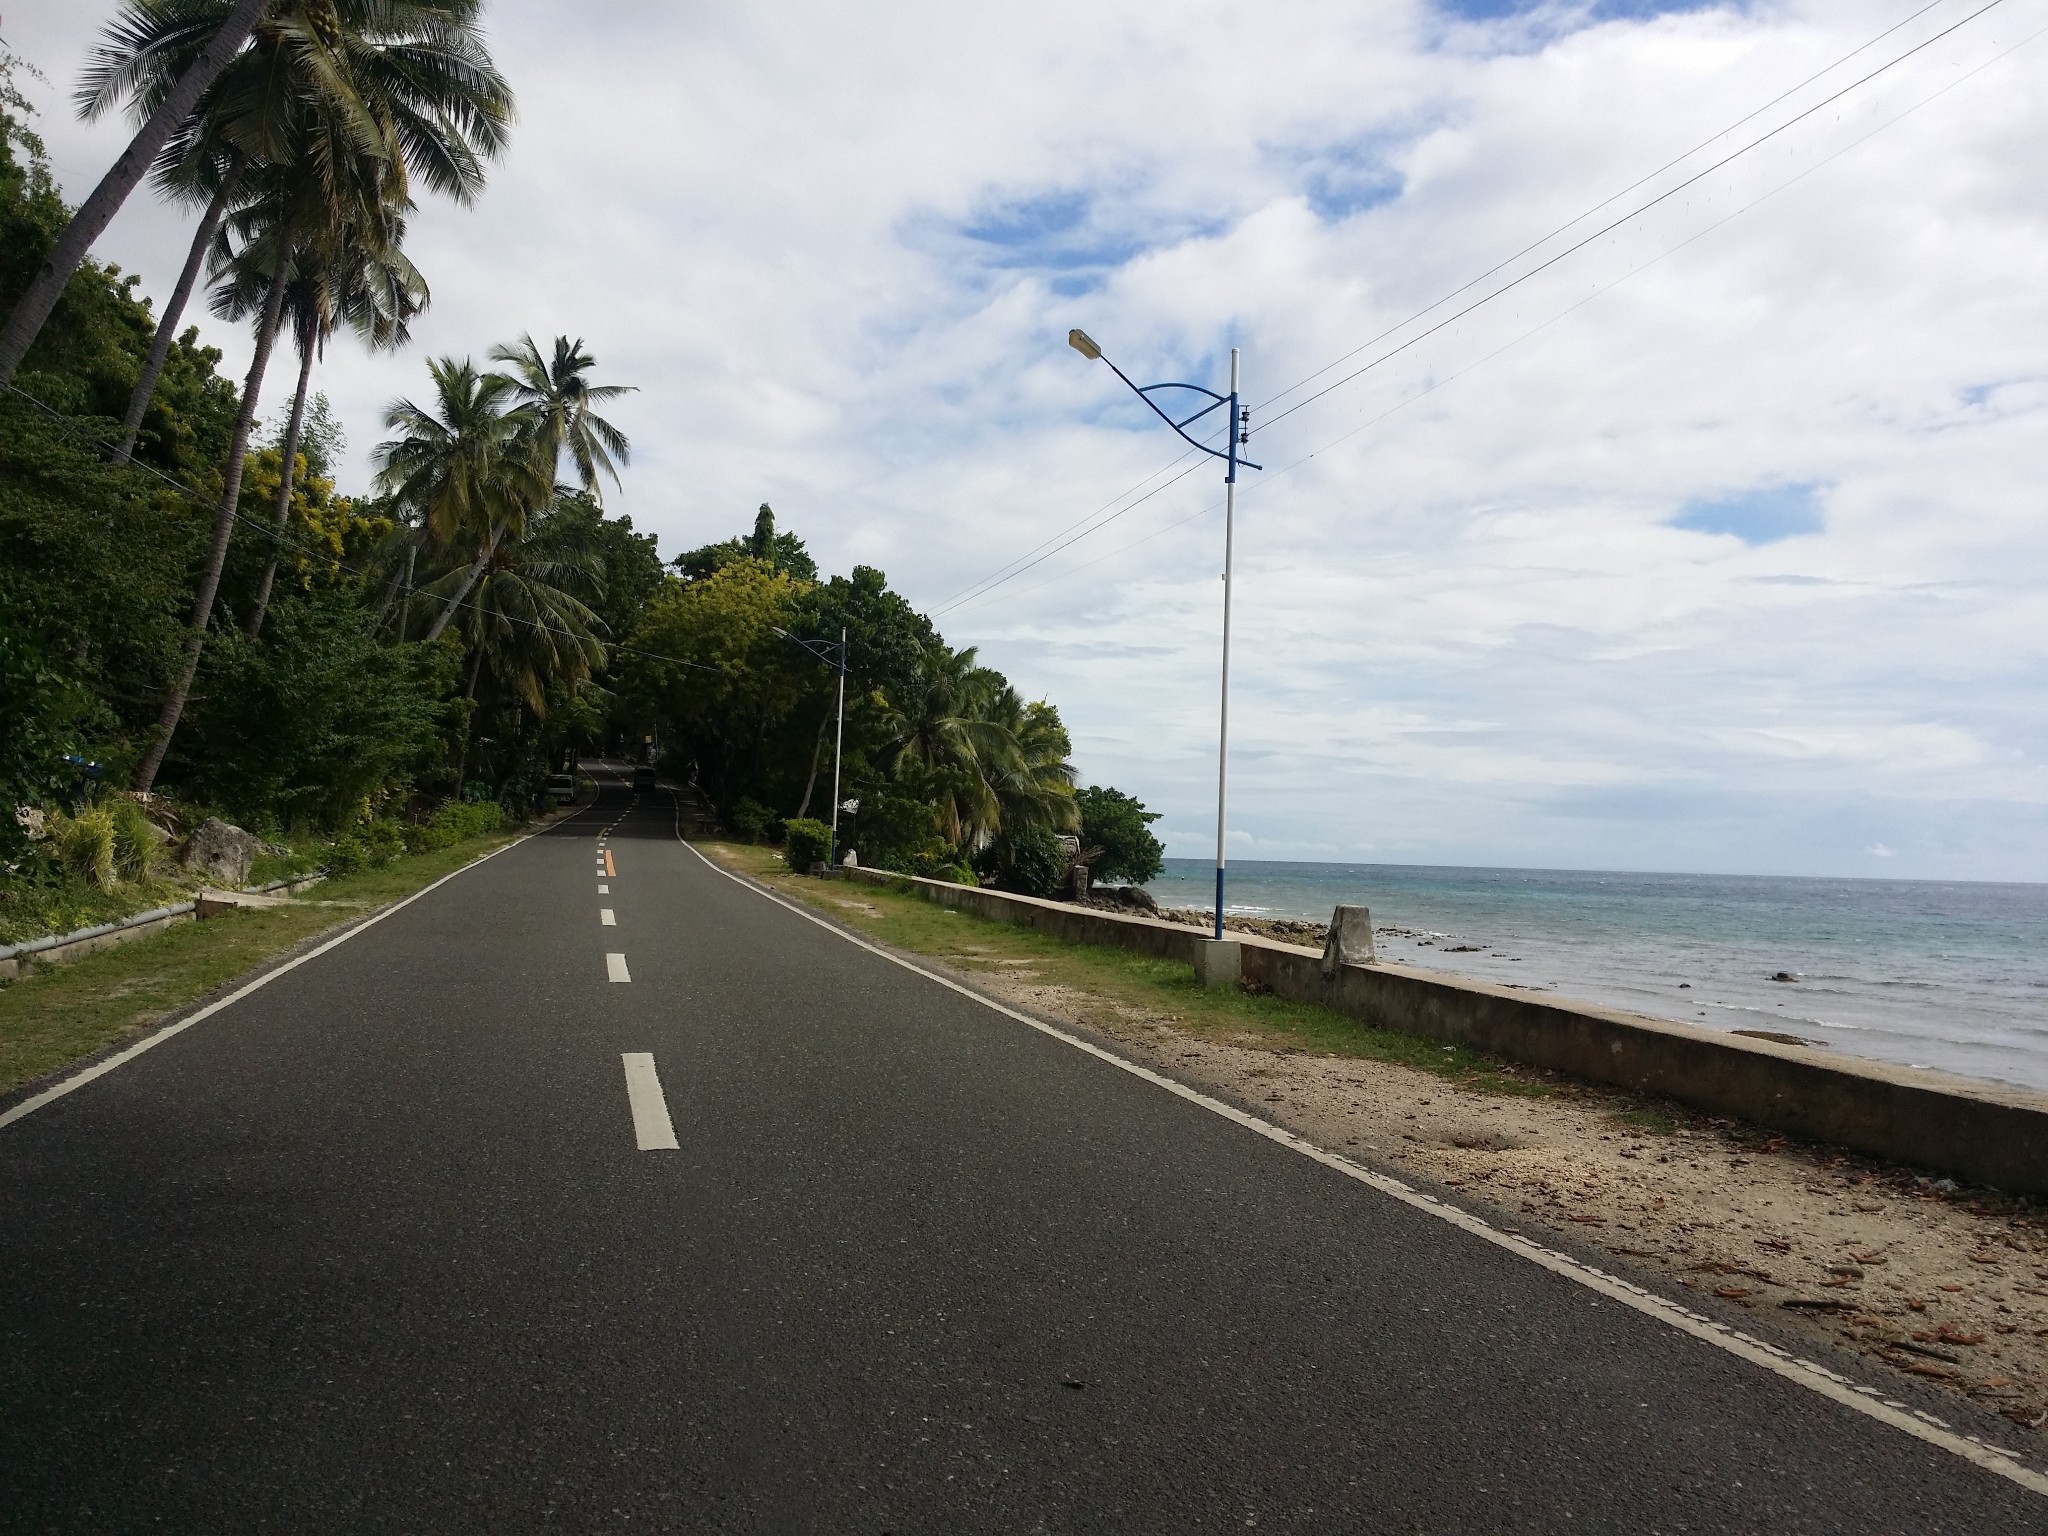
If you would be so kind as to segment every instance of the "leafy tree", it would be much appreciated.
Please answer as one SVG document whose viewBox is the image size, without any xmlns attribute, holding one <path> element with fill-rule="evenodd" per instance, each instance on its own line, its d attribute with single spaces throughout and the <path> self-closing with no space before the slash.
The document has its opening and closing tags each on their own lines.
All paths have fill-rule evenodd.
<svg viewBox="0 0 2048 1536">
<path fill-rule="evenodd" d="M 1157 877 L 1163 868 L 1163 846 L 1148 828 L 1160 815 L 1147 810 L 1139 800 L 1112 787 L 1092 786 L 1079 790 L 1076 796 L 1081 817 L 1080 835 L 1085 849 L 1097 851 L 1092 863 L 1096 879 L 1142 885 Z"/>
<path fill-rule="evenodd" d="M 738 561 L 699 581 L 670 580 L 656 593 L 621 662 L 620 690 L 628 702 L 627 717 L 647 722 L 666 721 L 675 733 L 674 755 L 696 763 L 700 782 L 720 806 L 729 805 L 765 772 L 768 736 L 803 695 L 802 654 L 783 637 L 804 589 L 791 576 L 754 561 Z"/>
<path fill-rule="evenodd" d="M 765 502 L 759 507 L 752 533 L 677 555 L 672 563 L 687 580 L 704 579 L 736 561 L 754 561 L 808 583 L 817 581 L 818 569 L 800 539 L 792 533 L 777 533 L 772 507 Z"/>
<path fill-rule="evenodd" d="M 299 817 L 334 822 L 361 818 L 386 796 L 402 793 L 438 765 L 457 652 L 451 647 L 385 647 L 363 632 L 357 595 L 339 587 L 279 595 L 265 639 L 259 644 L 230 627 L 209 647 L 192 717 L 180 735 L 172 765 L 187 791 L 253 817 L 268 812 L 287 823 Z"/>
</svg>

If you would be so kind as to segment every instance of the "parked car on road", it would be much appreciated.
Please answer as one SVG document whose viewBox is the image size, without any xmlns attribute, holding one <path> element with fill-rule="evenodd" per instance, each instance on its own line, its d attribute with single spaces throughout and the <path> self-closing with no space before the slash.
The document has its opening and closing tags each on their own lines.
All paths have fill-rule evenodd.
<svg viewBox="0 0 2048 1536">
<path fill-rule="evenodd" d="M 557 805 L 574 804 L 576 797 L 576 780 L 573 774 L 560 774 L 551 776 L 547 782 L 547 795 Z"/>
<path fill-rule="evenodd" d="M 656 768 L 651 765 L 640 765 L 635 767 L 632 781 L 634 789 L 654 789 L 657 785 Z"/>
</svg>

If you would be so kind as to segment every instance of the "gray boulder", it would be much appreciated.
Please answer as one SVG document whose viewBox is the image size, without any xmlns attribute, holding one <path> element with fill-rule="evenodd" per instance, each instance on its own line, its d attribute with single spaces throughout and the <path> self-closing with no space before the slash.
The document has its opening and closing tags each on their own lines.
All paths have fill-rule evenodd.
<svg viewBox="0 0 2048 1536">
<path fill-rule="evenodd" d="M 1096 900 L 1111 903 L 1150 915 L 1156 915 L 1159 910 L 1156 902 L 1149 892 L 1138 886 L 1096 886 L 1091 893 Z"/>
<path fill-rule="evenodd" d="M 193 832 L 180 860 L 186 868 L 201 873 L 210 884 L 234 890 L 247 884 L 253 860 L 259 848 L 259 842 L 253 833 L 215 818 L 209 818 Z"/>
</svg>

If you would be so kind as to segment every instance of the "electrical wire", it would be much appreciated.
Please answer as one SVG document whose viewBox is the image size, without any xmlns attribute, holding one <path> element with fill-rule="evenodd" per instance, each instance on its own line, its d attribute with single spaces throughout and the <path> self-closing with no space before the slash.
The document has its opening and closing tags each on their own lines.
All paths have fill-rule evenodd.
<svg viewBox="0 0 2048 1536">
<path fill-rule="evenodd" d="M 1983 6 L 1751 141 L 1586 236 L 1479 299 L 1430 326 L 1357 369 L 1265 420 L 1257 430 L 1266 430 L 1507 293 L 1765 143 L 1999 6 L 2005 0 L 1988 0 Z"/>
<path fill-rule="evenodd" d="M 1669 161 L 1608 196 L 1445 295 L 1310 374 L 1252 406 L 1254 411 L 1261 411 L 1418 320 L 1561 235 L 1611 203 L 1664 174 L 1824 76 L 1949 0 L 1932 0 L 1893 25 Z"/>
</svg>

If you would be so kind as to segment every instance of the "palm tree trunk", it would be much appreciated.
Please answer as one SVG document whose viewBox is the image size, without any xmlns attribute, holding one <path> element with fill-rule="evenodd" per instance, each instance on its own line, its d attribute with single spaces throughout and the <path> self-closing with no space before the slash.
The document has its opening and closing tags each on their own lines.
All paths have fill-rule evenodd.
<svg viewBox="0 0 2048 1536">
<path fill-rule="evenodd" d="M 204 258 L 242 176 L 244 162 L 238 151 L 225 178 L 201 221 L 175 290 L 167 303 L 127 409 L 117 462 L 129 462 L 139 437 L 143 418 L 171 349 L 179 323 L 203 268 Z"/>
<path fill-rule="evenodd" d="M 418 546 L 416 541 L 408 541 L 405 560 L 394 563 L 393 570 L 374 611 L 369 631 L 373 636 L 381 630 L 393 604 L 397 600 L 402 587 L 406 589 L 409 604 L 409 585 Z M 405 618 L 402 615 L 396 638 L 403 642 L 406 627 Z"/>
<path fill-rule="evenodd" d="M 832 710 L 828 707 L 818 729 L 805 790 L 800 804 L 795 814 L 795 819 L 801 819 L 806 816 L 817 779 L 822 753 L 822 744 L 826 729 L 832 718 Z"/>
<path fill-rule="evenodd" d="M 282 266 L 272 282 L 234 430 L 207 563 L 197 591 L 179 672 L 162 705 L 156 738 L 136 774 L 134 789 L 149 792 L 182 714 L 198 665 L 233 530 L 247 450 L 262 382 L 279 326 L 287 276 Z"/>
<path fill-rule="evenodd" d="M 289 521 L 291 495 L 294 487 L 296 456 L 302 432 L 310 380 L 317 349 L 302 335 L 302 357 L 295 398 L 282 449 L 279 492 L 274 515 L 270 548 L 246 629 L 251 638 L 258 636 L 262 628 L 278 565 L 280 542 Z"/>
<path fill-rule="evenodd" d="M 203 93 L 238 52 L 272 0 L 241 0 L 72 218 L 0 330 L 0 385 L 9 384 L 69 281 L 101 233 L 149 169 L 175 130 L 188 119 Z"/>
<path fill-rule="evenodd" d="M 456 783 L 456 797 L 460 799 L 465 779 L 469 749 L 474 736 L 475 712 L 473 708 L 466 723 L 463 744 L 456 763 L 455 779 Z M 480 643 L 475 650 L 463 698 L 474 703 L 484 659 L 484 646 Z"/>
<path fill-rule="evenodd" d="M 460 588 L 448 601 L 441 613 L 437 615 L 424 639 L 428 644 L 439 638 L 481 577 L 506 527 L 506 522 L 501 519 L 492 530 L 489 537 L 470 567 Z"/>
</svg>

